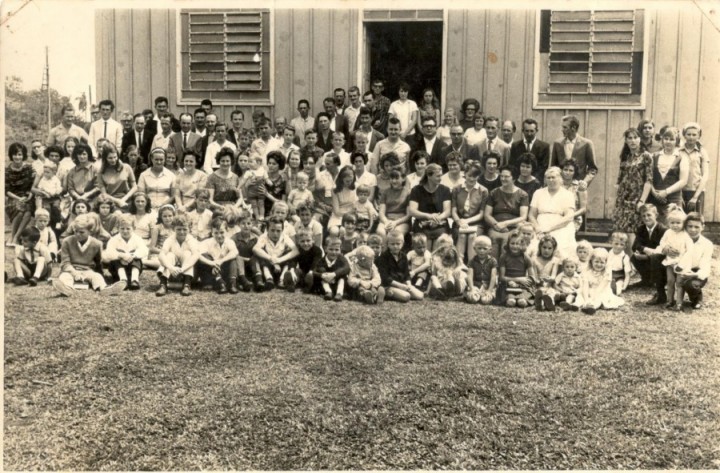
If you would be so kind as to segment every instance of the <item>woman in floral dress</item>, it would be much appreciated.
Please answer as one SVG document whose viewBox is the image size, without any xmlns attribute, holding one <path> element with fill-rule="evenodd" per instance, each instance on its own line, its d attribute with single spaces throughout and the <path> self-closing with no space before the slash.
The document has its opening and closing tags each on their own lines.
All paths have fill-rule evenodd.
<svg viewBox="0 0 720 473">
<path fill-rule="evenodd" d="M 645 204 L 652 187 L 653 169 L 653 160 L 651 155 L 641 147 L 641 138 L 636 128 L 629 128 L 624 133 L 624 144 L 620 157 L 620 168 L 617 183 L 617 193 L 614 216 L 614 229 L 628 234 L 628 248 L 631 248 L 634 241 L 636 228 L 641 222 L 640 208 Z"/>
</svg>

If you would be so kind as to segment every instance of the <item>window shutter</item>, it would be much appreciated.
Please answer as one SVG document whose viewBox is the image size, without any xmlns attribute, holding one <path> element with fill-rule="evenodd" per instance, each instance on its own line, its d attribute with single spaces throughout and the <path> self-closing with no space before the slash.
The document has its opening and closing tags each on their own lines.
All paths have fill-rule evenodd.
<svg viewBox="0 0 720 473">
<path fill-rule="evenodd" d="M 235 10 L 226 12 L 190 12 L 188 17 L 189 85 L 190 90 L 227 91 L 263 91 L 263 61 L 254 62 L 255 54 L 263 55 L 263 15 L 268 13 L 258 10 Z"/>
<path fill-rule="evenodd" d="M 611 11 L 594 11 L 552 11 L 550 17 L 550 39 L 547 94 L 613 94 L 628 95 L 633 94 L 633 56 L 636 26 L 635 11 L 631 10 Z"/>
</svg>

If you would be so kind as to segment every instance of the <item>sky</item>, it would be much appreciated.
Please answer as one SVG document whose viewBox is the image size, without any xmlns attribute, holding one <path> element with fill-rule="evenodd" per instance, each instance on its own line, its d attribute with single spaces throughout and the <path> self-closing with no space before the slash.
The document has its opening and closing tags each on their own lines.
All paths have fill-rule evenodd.
<svg viewBox="0 0 720 473">
<path fill-rule="evenodd" d="M 64 0 L 4 0 L 0 9 L 2 20 L 0 39 L 1 74 L 3 78 L 17 76 L 22 79 L 24 89 L 29 90 L 41 88 L 45 63 L 45 46 L 49 46 L 50 86 L 64 95 L 68 95 L 74 98 L 87 91 L 90 84 L 95 89 L 95 63 L 94 10 L 93 3 Z"/>
</svg>

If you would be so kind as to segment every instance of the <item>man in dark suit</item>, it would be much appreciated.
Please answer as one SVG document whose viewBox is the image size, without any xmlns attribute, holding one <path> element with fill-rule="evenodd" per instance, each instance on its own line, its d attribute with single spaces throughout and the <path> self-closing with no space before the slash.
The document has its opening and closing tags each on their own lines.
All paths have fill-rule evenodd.
<svg viewBox="0 0 720 473">
<path fill-rule="evenodd" d="M 443 173 L 447 173 L 447 166 L 444 157 L 442 153 L 444 144 L 437 136 L 437 124 L 434 117 L 424 117 L 421 123 L 422 132 L 420 136 L 416 136 L 411 146 L 411 150 L 410 157 L 418 150 L 425 151 L 429 156 L 428 164 L 432 163 L 440 165 L 443 169 Z M 415 167 L 412 158 L 409 162 L 409 172 L 415 172 Z"/>
<path fill-rule="evenodd" d="M 248 132 L 249 130 L 243 127 L 244 123 L 244 114 L 242 110 L 233 110 L 231 113 L 231 126 L 227 134 L 227 140 L 239 147 L 240 145 L 240 138 L 243 134 Z"/>
<path fill-rule="evenodd" d="M 656 292 L 652 299 L 648 301 L 648 305 L 659 305 L 667 302 L 665 290 L 667 274 L 662 262 L 666 256 L 659 254 L 654 254 L 654 250 L 658 245 L 667 228 L 657 221 L 658 213 L 657 208 L 651 204 L 647 204 L 641 208 L 641 217 L 644 222 L 635 229 L 635 239 L 632 245 L 632 251 L 631 262 L 640 273 L 641 281 L 630 286 L 631 289 L 639 287 L 655 287 Z"/>
<path fill-rule="evenodd" d="M 450 127 L 450 134 L 451 144 L 443 148 L 441 154 L 444 161 L 446 160 L 448 154 L 455 152 L 460 154 L 463 158 L 463 163 L 467 162 L 470 150 L 470 149 L 464 137 L 464 131 L 461 125 L 457 124 Z"/>
<path fill-rule="evenodd" d="M 171 115 L 171 127 L 173 132 L 180 132 L 181 130 L 180 121 L 171 114 L 168 109 L 168 98 L 160 96 L 154 100 L 156 113 L 153 119 L 146 122 L 146 129 L 153 130 L 156 134 L 162 132 L 160 124 L 160 118 L 166 114 Z"/>
<path fill-rule="evenodd" d="M 359 126 L 351 135 L 353 146 L 352 144 L 353 151 L 359 151 L 366 152 L 369 156 L 374 149 L 376 144 L 386 137 L 372 127 L 372 123 L 373 117 L 371 109 L 363 105 L 360 108 L 357 122 Z M 357 150 L 355 141 L 356 131 L 363 131 L 367 137 L 367 149 L 363 149 Z"/>
<path fill-rule="evenodd" d="M 335 102 L 331 97 L 324 98 L 323 105 L 324 109 L 330 118 L 330 130 L 341 132 L 345 136 L 346 150 L 350 148 L 349 132 L 348 127 L 348 122 L 342 113 L 337 113 L 337 110 Z M 317 125 L 317 118 L 316 120 L 316 127 Z"/>
<path fill-rule="evenodd" d="M 197 167 L 201 169 L 204 162 L 207 149 L 209 144 L 215 141 L 215 128 L 217 124 L 217 115 L 210 113 L 205 116 L 205 127 L 206 134 L 198 142 L 195 149 L 196 153 L 199 157 Z"/>
<path fill-rule="evenodd" d="M 500 168 L 509 162 L 510 152 L 510 145 L 508 144 L 498 137 L 499 127 L 500 123 L 498 117 L 490 116 L 485 119 L 484 129 L 485 127 L 487 138 L 472 147 L 469 155 L 470 159 L 481 161 L 483 156 L 486 151 L 491 150 L 498 152 L 502 156 L 502 161 L 497 165 Z"/>
<path fill-rule="evenodd" d="M 133 130 L 125 134 L 122 139 L 121 150 L 121 156 L 125 155 L 129 146 L 133 145 L 137 147 L 139 154 L 146 164 L 148 161 L 148 157 L 155 133 L 147 129 L 144 117 L 142 113 L 137 113 L 133 118 Z"/>
<path fill-rule="evenodd" d="M 565 161 L 571 158 L 577 163 L 576 179 L 584 180 L 588 186 L 594 178 L 598 171 L 594 154 L 594 147 L 592 142 L 578 134 L 580 124 L 578 118 L 572 115 L 567 115 L 562 118 L 562 128 L 563 138 L 556 141 L 552 145 L 549 166 L 556 166 L 562 168 Z"/>
<path fill-rule="evenodd" d="M 169 148 L 172 148 L 175 152 L 179 161 L 186 150 L 195 151 L 198 143 L 201 139 L 201 137 L 191 131 L 192 127 L 192 116 L 188 113 L 182 113 L 180 116 L 181 131 L 170 135 L 170 141 Z"/>
<path fill-rule="evenodd" d="M 534 155 L 537 163 L 537 167 L 534 175 L 542 184 L 544 181 L 544 175 L 549 165 L 550 153 L 550 144 L 540 140 L 536 136 L 539 129 L 538 122 L 532 118 L 526 118 L 522 124 L 522 130 L 523 138 L 512 143 L 510 150 L 509 166 L 517 167 L 517 160 L 524 153 L 528 152 Z"/>
</svg>

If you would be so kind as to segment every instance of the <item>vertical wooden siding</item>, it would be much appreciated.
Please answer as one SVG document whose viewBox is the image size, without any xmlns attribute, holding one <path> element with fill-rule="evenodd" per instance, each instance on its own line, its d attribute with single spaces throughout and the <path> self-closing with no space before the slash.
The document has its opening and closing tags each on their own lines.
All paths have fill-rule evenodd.
<svg viewBox="0 0 720 473">
<path fill-rule="evenodd" d="M 580 133 L 594 141 L 600 172 L 591 188 L 589 217 L 594 218 L 612 218 L 615 202 L 615 185 L 623 131 L 645 117 L 653 118 L 658 128 L 669 123 L 679 126 L 688 121 L 698 121 L 703 127 L 703 142 L 711 157 L 711 173 L 707 188 L 705 216 L 709 221 L 720 221 L 720 176 L 718 172 L 720 148 L 720 34 L 698 9 L 686 8 L 682 10 L 649 10 L 646 15 L 649 38 L 644 50 L 648 60 L 645 110 L 594 110 L 580 109 L 552 110 L 532 109 L 536 10 L 448 10 L 446 65 L 447 78 L 445 106 L 458 108 L 465 97 L 477 97 L 485 113 L 513 119 L 518 123 L 527 116 L 540 121 L 540 138 L 550 142 L 560 137 L 560 118 L 567 113 L 577 114 L 581 121 Z M 297 99 L 308 98 L 314 114 L 321 110 L 323 97 L 331 95 L 334 87 L 347 88 L 355 83 L 357 75 L 358 10 L 320 10 L 297 9 L 274 11 L 274 50 L 275 78 L 273 107 L 241 107 L 249 123 L 251 111 L 258 108 L 273 116 L 294 117 Z M 113 98 L 118 110 L 151 108 L 153 97 L 167 95 L 175 113 L 193 108 L 178 105 L 176 93 L 176 12 L 172 10 L 99 10 L 96 15 L 97 98 Z M 220 119 L 229 121 L 233 106 L 216 106 Z"/>
</svg>

